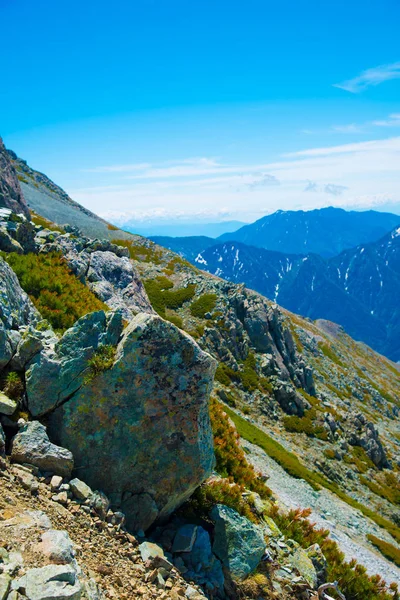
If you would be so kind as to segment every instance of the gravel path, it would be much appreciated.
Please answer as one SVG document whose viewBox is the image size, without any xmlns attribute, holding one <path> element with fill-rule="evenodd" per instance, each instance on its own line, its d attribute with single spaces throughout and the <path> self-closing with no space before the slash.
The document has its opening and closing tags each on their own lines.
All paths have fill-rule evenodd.
<svg viewBox="0 0 400 600">
<path fill-rule="evenodd" d="M 247 451 L 247 458 L 260 473 L 270 476 L 266 483 L 277 497 L 280 504 L 288 509 L 295 508 L 311 508 L 312 512 L 310 519 L 320 527 L 330 530 L 332 539 L 336 541 L 348 560 L 354 558 L 366 567 L 370 575 L 379 574 L 389 584 L 393 582 L 400 583 L 400 569 L 383 557 L 368 541 L 365 536 L 370 533 L 395 545 L 397 544 L 386 532 L 369 519 L 327 490 L 315 491 L 307 482 L 292 477 L 260 448 L 242 439 L 242 445 Z"/>
</svg>

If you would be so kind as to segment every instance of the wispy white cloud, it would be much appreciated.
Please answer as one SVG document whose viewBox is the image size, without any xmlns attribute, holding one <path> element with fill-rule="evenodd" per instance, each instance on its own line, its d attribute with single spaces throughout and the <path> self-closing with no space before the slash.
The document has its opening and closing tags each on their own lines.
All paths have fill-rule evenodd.
<svg viewBox="0 0 400 600">
<path fill-rule="evenodd" d="M 394 113 L 389 115 L 389 117 L 385 120 L 380 120 L 372 121 L 371 124 L 375 126 L 382 127 L 395 127 L 400 126 L 400 113 Z"/>
<path fill-rule="evenodd" d="M 331 183 L 326 185 L 325 184 L 324 189 L 325 193 L 335 196 L 338 196 L 344 193 L 348 188 L 347 186 L 333 184 Z"/>
<path fill-rule="evenodd" d="M 340 133 L 350 134 L 351 133 L 363 133 L 364 131 L 364 127 L 365 126 L 354 123 L 350 123 L 352 124 L 340 125 L 336 125 L 332 126 L 332 130 L 337 132 Z"/>
<path fill-rule="evenodd" d="M 396 62 L 390 64 L 382 65 L 372 68 L 366 70 L 357 76 L 353 78 L 334 85 L 336 87 L 352 93 L 358 93 L 372 86 L 376 86 L 386 81 L 400 78 L 400 62 Z"/>
<path fill-rule="evenodd" d="M 187 218 L 199 218 L 200 213 L 211 219 L 222 220 L 221 207 L 229 207 L 225 218 L 245 220 L 254 219 L 277 209 L 314 208 L 330 205 L 346 207 L 394 206 L 397 201 L 400 210 L 400 136 L 379 140 L 370 140 L 362 142 L 325 147 L 308 148 L 277 157 L 275 162 L 235 164 L 216 158 L 195 159 L 191 158 L 154 164 L 143 163 L 142 167 L 130 173 L 109 170 L 104 172 L 101 182 L 93 175 L 93 183 L 83 188 L 67 190 L 73 198 L 95 211 L 105 214 L 113 210 L 122 215 L 121 219 L 136 218 L 161 218 L 163 214 L 174 218 L 183 215 Z"/>
<path fill-rule="evenodd" d="M 311 193 L 322 192 L 335 196 L 339 196 L 349 189 L 348 186 L 340 185 L 335 184 L 331 183 L 319 185 L 317 182 L 309 180 L 306 186 L 303 191 L 306 192 L 313 192 Z"/>
</svg>

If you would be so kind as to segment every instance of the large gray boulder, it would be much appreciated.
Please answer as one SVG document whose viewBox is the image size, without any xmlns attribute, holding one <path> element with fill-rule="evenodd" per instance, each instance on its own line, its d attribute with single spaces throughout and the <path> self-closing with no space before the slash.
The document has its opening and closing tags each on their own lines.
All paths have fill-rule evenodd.
<svg viewBox="0 0 400 600">
<path fill-rule="evenodd" d="M 218 557 L 234 578 L 243 579 L 253 571 L 254 571 L 264 554 L 266 545 L 262 528 L 255 525 L 246 518 L 239 515 L 235 510 L 224 505 L 218 504 L 212 510 L 210 516 L 214 524 L 214 535 L 213 552 Z"/>
<path fill-rule="evenodd" d="M 13 438 L 11 448 L 11 461 L 22 464 L 25 463 L 33 465 L 37 467 L 44 472 L 51 472 L 64 477 L 70 477 L 74 462 L 73 457 L 70 451 L 52 444 L 47 435 L 45 427 L 37 421 L 33 421 L 22 426 L 18 434 Z"/>
<path fill-rule="evenodd" d="M 209 476 L 214 464 L 213 442 L 208 409 L 208 400 L 216 364 L 188 335 L 158 316 L 141 313 L 134 318 L 124 332 L 117 346 L 114 364 L 82 387 L 82 375 L 89 337 L 97 343 L 98 337 L 93 331 L 93 321 L 89 315 L 66 333 L 60 343 L 63 355 L 52 362 L 62 361 L 61 368 L 48 369 L 48 364 L 37 362 L 27 378 L 29 409 L 35 412 L 46 402 L 47 407 L 52 409 L 49 415 L 49 435 L 56 442 L 72 451 L 80 477 L 92 487 L 102 489 L 110 498 L 114 507 L 120 507 L 127 517 L 127 525 L 134 530 L 146 529 L 159 517 L 167 516 L 190 496 L 199 484 Z M 55 402 L 51 408 L 46 399 L 50 389 L 50 397 L 64 400 L 62 404 Z M 82 356 L 74 359 L 79 348 Z M 75 359 L 79 368 L 73 365 Z"/>
</svg>

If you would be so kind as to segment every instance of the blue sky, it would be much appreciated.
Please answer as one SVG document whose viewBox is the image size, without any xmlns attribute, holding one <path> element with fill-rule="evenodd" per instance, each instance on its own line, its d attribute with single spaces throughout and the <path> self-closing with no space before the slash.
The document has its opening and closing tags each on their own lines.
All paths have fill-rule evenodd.
<svg viewBox="0 0 400 600">
<path fill-rule="evenodd" d="M 0 0 L 1 45 L 8 50 L 2 62 L 2 85 L 0 89 L 0 132 L 7 146 L 66 189 L 73 198 L 120 224 L 129 220 L 230 219 L 252 220 L 276 209 L 310 208 L 331 205 L 400 211 L 400 47 L 398 40 L 400 6 L 397 0 L 330 2 L 313 1 L 135 0 L 50 2 L 46 0 Z"/>
</svg>

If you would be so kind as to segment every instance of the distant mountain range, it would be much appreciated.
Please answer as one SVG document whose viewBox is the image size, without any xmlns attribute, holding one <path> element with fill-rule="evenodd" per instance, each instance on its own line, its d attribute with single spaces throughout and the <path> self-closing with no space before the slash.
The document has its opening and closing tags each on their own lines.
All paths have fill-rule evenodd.
<svg viewBox="0 0 400 600">
<path fill-rule="evenodd" d="M 308 246 L 324 248 L 324 255 L 273 251 L 236 241 L 221 242 L 225 235 L 217 240 L 202 237 L 182 238 L 152 238 L 159 243 L 177 252 L 204 270 L 234 282 L 241 283 L 265 295 L 290 310 L 313 319 L 324 318 L 340 323 L 355 339 L 363 341 L 394 360 L 400 361 L 400 216 L 375 212 L 357 213 L 331 208 L 307 213 L 300 211 L 299 222 L 295 220 L 295 213 L 277 213 L 239 230 L 234 235 L 242 236 L 254 227 L 254 239 L 263 230 L 274 231 L 271 223 L 276 222 L 279 227 L 285 222 L 294 224 L 293 236 L 288 228 L 281 237 L 292 248 Z M 364 241 L 339 253 L 335 250 L 361 237 Z M 347 233 L 335 238 L 339 222 L 344 223 L 343 229 Z M 321 235 L 318 241 L 316 223 L 321 223 Z M 327 240 L 333 240 L 335 251 L 329 246 Z M 278 236 L 275 231 L 273 244 L 277 244 Z M 302 239 L 300 223 L 305 224 Z M 378 232 L 382 233 L 379 240 L 374 239 Z M 329 215 L 333 230 L 329 231 Z M 264 221 L 265 227 L 259 226 Z"/>
<path fill-rule="evenodd" d="M 241 228 L 233 233 L 227 233 L 220 236 L 219 240 L 224 242 L 229 240 L 233 240 L 261 248 L 288 253 L 303 254 L 315 253 L 325 257 L 332 257 L 347 249 L 365 243 L 377 240 L 400 223 L 400 216 L 389 213 L 384 213 L 373 211 L 358 212 L 329 207 L 323 209 L 308 211 L 278 211 Z"/>
</svg>

